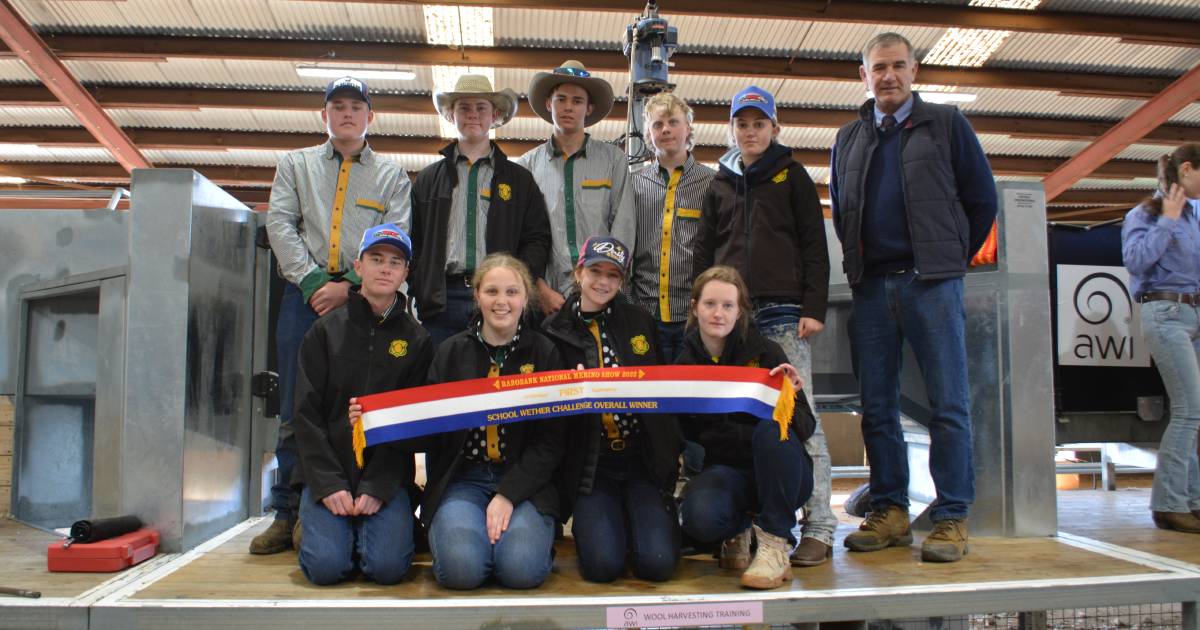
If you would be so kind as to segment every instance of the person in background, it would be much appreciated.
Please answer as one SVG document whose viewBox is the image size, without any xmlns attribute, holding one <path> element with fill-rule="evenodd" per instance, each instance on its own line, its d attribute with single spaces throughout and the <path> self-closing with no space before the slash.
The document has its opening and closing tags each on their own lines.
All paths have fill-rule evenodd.
<svg viewBox="0 0 1200 630">
<path fill-rule="evenodd" d="M 1123 261 L 1131 276 L 1131 291 L 1140 308 L 1142 332 L 1170 400 L 1170 420 L 1159 447 L 1151 497 L 1152 521 L 1159 528 L 1200 534 L 1200 464 L 1197 457 L 1197 434 L 1200 429 L 1200 226 L 1195 199 L 1200 199 L 1200 144 L 1189 142 L 1158 160 L 1159 194 L 1147 199 L 1127 214 L 1122 230 Z"/>
<path fill-rule="evenodd" d="M 411 281 L 421 323 L 430 331 L 436 345 L 467 328 L 475 306 L 470 282 L 477 266 L 489 253 L 508 252 L 523 261 L 534 277 L 544 274 L 552 240 L 543 195 L 528 170 L 508 159 L 488 133 L 511 120 L 518 108 L 518 96 L 510 89 L 495 91 L 486 75 L 463 74 L 452 91 L 434 93 L 435 108 L 441 116 L 455 125 L 458 137 L 441 151 L 442 159 L 421 170 L 413 188 L 413 223 L 415 256 L 419 263 Z"/>
<path fill-rule="evenodd" d="M 697 241 L 693 272 L 695 276 L 714 264 L 735 267 L 748 285 L 754 323 L 763 336 L 779 344 L 806 384 L 804 392 L 810 410 L 815 410 L 811 381 L 812 361 L 809 340 L 823 329 L 829 282 L 829 261 L 824 220 L 816 188 L 804 166 L 794 160 L 791 149 L 777 142 L 780 130 L 773 94 L 752 85 L 735 94 L 730 109 L 731 149 L 720 159 L 720 168 L 702 204 L 701 234 Z M 813 461 L 814 489 L 804 508 L 801 539 L 792 556 L 793 566 L 815 566 L 829 561 L 837 520 L 831 509 L 832 472 L 826 439 L 818 417 L 813 435 L 805 440 L 805 447 Z"/>
<path fill-rule="evenodd" d="M 296 492 L 291 485 L 297 454 L 292 422 L 298 351 L 307 331 L 318 318 L 347 303 L 350 287 L 360 281 L 353 267 L 357 245 L 367 228 L 390 222 L 407 231 L 410 219 L 410 179 L 401 166 L 373 152 L 365 137 L 374 118 L 368 84 L 351 76 L 330 81 L 325 92 L 325 104 L 321 114 L 329 139 L 322 145 L 291 151 L 280 160 L 271 190 L 266 228 L 279 273 L 286 281 L 276 327 L 280 404 L 280 427 L 275 453 L 278 464 L 277 479 L 270 493 L 276 520 L 250 543 L 251 554 L 274 554 L 292 547 L 296 526 Z"/>
<path fill-rule="evenodd" d="M 537 278 L 538 301 L 544 315 L 552 314 L 561 308 L 574 282 L 574 264 L 580 255 L 582 242 L 591 235 L 611 235 L 624 243 L 634 243 L 635 221 L 632 189 L 628 184 L 628 160 L 623 150 L 613 144 L 592 140 L 585 130 L 604 119 L 612 108 L 614 100 L 611 84 L 591 75 L 579 61 L 569 60 L 553 71 L 535 73 L 527 92 L 530 106 L 539 117 L 553 125 L 553 133 L 548 141 L 520 157 L 516 162 L 531 171 L 545 199 L 551 225 L 553 246 L 544 278 Z"/>
</svg>

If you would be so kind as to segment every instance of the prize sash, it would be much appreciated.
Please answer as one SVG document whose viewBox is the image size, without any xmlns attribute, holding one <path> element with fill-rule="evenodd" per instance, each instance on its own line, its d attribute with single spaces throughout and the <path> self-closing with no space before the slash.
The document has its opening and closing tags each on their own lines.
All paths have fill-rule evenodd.
<svg viewBox="0 0 1200 630">
<path fill-rule="evenodd" d="M 597 413 L 676 414 L 719 414 L 741 412 L 779 423 L 781 441 L 785 440 L 794 409 L 795 392 L 787 375 L 768 376 L 769 369 L 720 366 L 642 366 L 549 371 L 474 379 L 407 389 L 360 397 L 363 415 L 354 428 L 354 448 L 359 467 L 363 466 L 362 451 L 368 446 L 468 428 L 572 415 Z"/>
</svg>

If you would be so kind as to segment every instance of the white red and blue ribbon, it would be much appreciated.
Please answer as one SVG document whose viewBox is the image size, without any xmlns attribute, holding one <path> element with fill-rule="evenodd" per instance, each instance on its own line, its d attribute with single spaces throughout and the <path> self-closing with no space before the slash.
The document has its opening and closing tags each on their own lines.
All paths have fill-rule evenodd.
<svg viewBox="0 0 1200 630">
<path fill-rule="evenodd" d="M 550 371 L 467 380 L 394 391 L 358 398 L 363 410 L 362 421 L 356 423 L 354 444 L 360 467 L 362 450 L 368 446 L 467 428 L 579 414 L 606 413 L 718 414 L 740 412 L 779 423 L 781 440 L 785 439 L 794 409 L 794 389 L 784 374 L 769 376 L 767 369 L 723 366 L 652 366 Z"/>
</svg>

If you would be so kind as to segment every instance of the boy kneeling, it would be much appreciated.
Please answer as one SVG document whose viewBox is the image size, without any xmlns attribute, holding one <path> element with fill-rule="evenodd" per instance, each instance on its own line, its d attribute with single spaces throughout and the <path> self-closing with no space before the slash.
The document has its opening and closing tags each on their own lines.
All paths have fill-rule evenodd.
<svg viewBox="0 0 1200 630">
<path fill-rule="evenodd" d="M 413 555 L 413 512 L 408 492 L 414 476 L 413 456 L 397 441 L 366 449 L 362 470 L 356 464 L 352 446 L 352 428 L 346 417 L 350 397 L 422 385 L 433 355 L 430 336 L 405 309 L 407 298 L 398 290 L 407 277 L 412 249 L 410 238 L 397 226 L 388 222 L 365 231 L 354 266 L 363 284 L 350 290 L 347 304 L 321 317 L 308 332 L 300 349 L 294 420 L 300 458 L 299 479 L 304 485 L 300 506 L 302 538 L 299 548 L 299 563 L 308 580 L 319 585 L 335 584 L 350 578 L 357 569 L 378 584 L 397 584 L 409 569 Z"/>
</svg>

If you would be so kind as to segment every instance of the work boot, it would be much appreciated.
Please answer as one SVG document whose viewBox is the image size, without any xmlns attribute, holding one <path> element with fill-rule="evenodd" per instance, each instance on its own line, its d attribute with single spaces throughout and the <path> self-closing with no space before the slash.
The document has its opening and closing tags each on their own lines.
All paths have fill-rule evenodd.
<svg viewBox="0 0 1200 630">
<path fill-rule="evenodd" d="M 805 567 L 822 565 L 832 557 L 832 547 L 814 538 L 808 537 L 803 537 L 800 543 L 790 557 L 790 562 L 792 566 L 800 566 Z"/>
<path fill-rule="evenodd" d="M 279 553 L 291 548 L 292 540 L 292 528 L 287 518 L 277 519 L 264 531 L 252 539 L 249 549 L 250 554 L 261 555 L 267 555 Z"/>
<path fill-rule="evenodd" d="M 292 548 L 298 552 L 301 547 L 302 536 L 303 532 L 300 520 L 298 518 L 292 530 L 291 537 Z"/>
<path fill-rule="evenodd" d="M 791 581 L 793 576 L 789 559 L 790 546 L 787 539 L 767 533 L 755 524 L 753 528 L 757 543 L 757 548 L 749 567 L 741 576 L 741 585 L 748 588 L 759 589 L 773 589 Z"/>
<path fill-rule="evenodd" d="M 750 565 L 751 555 L 750 551 L 752 531 L 749 527 L 733 537 L 722 542 L 719 552 L 719 566 L 724 569 L 744 570 Z"/>
<path fill-rule="evenodd" d="M 1200 533 L 1200 518 L 1193 514 L 1188 512 L 1172 512 L 1154 511 L 1152 514 L 1155 525 L 1160 529 L 1173 530 L 1188 533 Z"/>
<path fill-rule="evenodd" d="M 892 546 L 909 546 L 913 540 L 910 528 L 909 516 L 906 508 L 890 504 L 885 509 L 872 511 L 860 525 L 859 530 L 846 536 L 843 545 L 853 551 L 867 552 L 880 550 Z"/>
<path fill-rule="evenodd" d="M 922 543 L 922 560 L 928 562 L 956 562 L 969 552 L 967 525 L 967 519 L 946 519 L 934 521 L 932 531 Z"/>
</svg>

